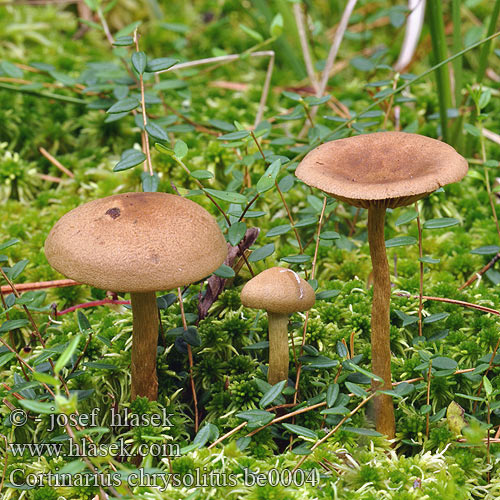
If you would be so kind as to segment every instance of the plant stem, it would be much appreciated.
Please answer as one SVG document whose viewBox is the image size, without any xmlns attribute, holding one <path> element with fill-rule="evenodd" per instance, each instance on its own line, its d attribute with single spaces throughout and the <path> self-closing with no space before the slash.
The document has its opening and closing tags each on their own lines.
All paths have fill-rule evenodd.
<svg viewBox="0 0 500 500">
<path fill-rule="evenodd" d="M 191 347 L 187 342 L 188 359 L 189 365 L 190 383 L 192 391 L 193 397 L 195 420 L 195 432 L 198 432 L 199 424 L 199 419 L 197 398 L 195 385 L 194 381 L 193 370 L 194 365 Z M 180 287 L 178 287 L 178 297 L 183 325 L 184 330 L 186 331 L 188 327 L 187 326 L 183 304 L 182 296 L 182 292 Z"/>
<path fill-rule="evenodd" d="M 426 403 L 427 407 L 430 403 L 430 392 L 432 373 L 432 360 L 430 360 L 429 363 L 429 367 L 427 377 L 427 386 Z M 429 410 L 426 415 L 426 436 L 428 439 L 429 435 L 429 427 L 430 421 L 429 414 Z"/>
<path fill-rule="evenodd" d="M 311 448 L 311 452 L 317 448 L 333 435 L 344 423 L 356 413 L 370 400 L 374 397 L 376 393 L 374 392 L 359 403 L 358 406 L 347 415 L 329 432 L 319 440 L 315 442 Z M 297 470 L 307 458 L 307 455 L 304 455 L 299 461 L 295 467 L 294 466 L 293 472 Z"/>
<path fill-rule="evenodd" d="M 150 400 L 157 400 L 158 394 L 158 382 L 156 370 L 156 362 L 158 339 L 158 318 L 156 294 L 153 292 L 132 292 L 131 299 L 133 318 L 133 333 L 131 359 L 131 401 L 134 401 L 137 396 L 146 397 Z"/>
<path fill-rule="evenodd" d="M 41 92 L 34 90 L 28 89 L 14 85 L 12 85 L 5 83 L 0 83 L 0 88 L 33 95 L 61 101 L 69 103 L 80 104 L 86 105 L 87 101 L 85 100 L 59 94 L 52 93 L 48 92 Z"/>
<path fill-rule="evenodd" d="M 288 380 L 289 356 L 288 333 L 288 315 L 284 314 L 273 313 L 268 311 L 269 349 L 269 357 L 268 380 L 269 384 L 273 385 L 283 380 Z"/>
<path fill-rule="evenodd" d="M 477 82 L 480 83 L 482 82 L 486 69 L 492 43 L 492 40 L 491 40 L 484 44 L 481 50 L 479 61 L 479 65 L 476 76 Z M 496 0 L 493 9 L 488 27 L 487 36 L 489 36 L 494 33 L 500 12 L 500 0 Z"/>
<path fill-rule="evenodd" d="M 460 8 L 461 4 L 461 0 L 452 0 L 451 4 L 453 31 L 453 42 L 452 46 L 454 54 L 455 53 L 459 52 L 463 47 L 461 31 L 461 13 Z M 462 98 L 461 94 L 463 83 L 463 61 L 462 57 L 458 57 L 453 61 L 454 85 L 455 107 L 459 109 Z"/>
<path fill-rule="evenodd" d="M 373 269 L 373 295 L 371 325 L 372 372 L 384 380 L 383 384 L 372 380 L 372 389 L 375 390 L 380 388 L 388 390 L 392 389 L 391 380 L 390 322 L 390 277 L 385 245 L 384 228 L 386 207 L 373 204 L 368 208 L 368 238 Z M 374 399 L 377 431 L 388 436 L 389 440 L 395 437 L 395 421 L 392 397 L 386 394 L 380 394 Z"/>
<path fill-rule="evenodd" d="M 145 152 L 147 159 L 147 163 L 150 176 L 154 175 L 151 158 L 151 155 L 149 141 L 149 135 L 146 128 L 148 122 L 146 110 L 145 95 L 145 91 L 144 84 L 143 75 L 142 72 L 139 76 L 139 80 L 141 96 L 141 103 L 143 122 L 144 129 L 142 133 L 145 148 Z M 134 32 L 134 40 L 137 52 L 139 52 L 139 45 L 137 27 Z"/>
<path fill-rule="evenodd" d="M 446 61 L 447 53 L 442 4 L 442 0 L 432 0 L 428 2 L 428 19 L 431 36 L 432 48 L 432 56 L 435 64 Z M 440 117 L 443 140 L 447 143 L 449 139 L 447 110 L 451 107 L 451 90 L 448 67 L 444 65 L 436 69 L 436 80 L 438 93 Z"/>
<path fill-rule="evenodd" d="M 419 256 L 420 260 L 419 265 L 419 308 L 418 312 L 419 318 L 419 336 L 422 336 L 422 321 L 423 299 L 422 300 L 423 293 L 423 283 L 424 265 L 421 260 L 423 256 L 422 239 L 422 228 L 420 219 L 420 215 L 418 206 L 418 202 L 416 202 L 415 207 L 417 214 L 418 241 L 419 249 Z"/>
</svg>

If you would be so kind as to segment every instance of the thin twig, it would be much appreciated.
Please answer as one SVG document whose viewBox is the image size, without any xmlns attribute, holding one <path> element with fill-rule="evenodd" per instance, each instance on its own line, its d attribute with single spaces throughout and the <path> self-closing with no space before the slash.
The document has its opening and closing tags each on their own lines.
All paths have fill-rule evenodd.
<svg viewBox="0 0 500 500">
<path fill-rule="evenodd" d="M 82 284 L 70 279 L 64 279 L 62 280 L 56 280 L 39 282 L 29 283 L 22 283 L 16 285 L 16 289 L 20 292 L 50 288 L 56 288 L 79 285 Z M 12 292 L 12 288 L 8 285 L 4 285 L 0 287 L 0 294 L 8 294 Z"/>
<path fill-rule="evenodd" d="M 428 407 L 430 403 L 430 391 L 432 375 L 432 360 L 429 360 L 429 365 L 427 377 L 428 378 L 427 383 L 426 404 Z M 427 411 L 426 418 L 426 438 L 430 437 L 429 436 L 429 426 L 430 424 L 429 411 Z"/>
<path fill-rule="evenodd" d="M 421 297 L 425 300 L 429 300 L 448 303 L 454 304 L 479 310 L 488 313 L 494 314 L 500 316 L 500 311 L 484 306 L 459 300 L 444 298 L 440 297 L 426 296 L 425 295 Z M 412 295 L 406 292 L 396 292 L 397 296 L 409 298 L 418 298 L 418 295 Z"/>
<path fill-rule="evenodd" d="M 418 312 L 419 320 L 418 324 L 419 328 L 419 336 L 423 336 L 423 323 L 422 319 L 423 301 L 422 297 L 423 295 L 423 284 L 424 264 L 422 261 L 423 254 L 422 233 L 422 227 L 420 219 L 420 214 L 418 204 L 418 200 L 415 204 L 415 209 L 417 213 L 417 219 L 418 238 L 419 254 L 419 307 Z"/>
<path fill-rule="evenodd" d="M 62 172 L 67 175 L 71 178 L 75 177 L 73 173 L 63 165 L 45 149 L 42 147 L 40 147 L 39 150 L 42 155 Z"/>
<path fill-rule="evenodd" d="M 491 259 L 489 263 L 485 265 L 482 269 L 473 274 L 463 285 L 458 288 L 458 290 L 462 290 L 472 284 L 494 265 L 500 258 L 500 252 L 499 252 Z"/>
<path fill-rule="evenodd" d="M 195 432 L 198 432 L 199 422 L 198 405 L 196 392 L 193 374 L 193 359 L 191 347 L 189 343 L 187 343 L 187 348 L 189 364 L 190 383 L 192 391 L 193 396 L 195 419 Z M 188 329 L 184 311 L 182 296 L 182 292 L 180 287 L 178 287 L 178 297 L 180 308 L 183 326 L 184 330 Z"/>
<path fill-rule="evenodd" d="M 305 16 L 302 8 L 302 4 L 297 2 L 293 4 L 293 11 L 296 23 L 304 61 L 309 79 L 315 91 L 318 92 L 319 88 L 319 84 L 315 72 L 309 47 L 305 25 Z"/>
<path fill-rule="evenodd" d="M 56 311 L 56 316 L 60 316 L 74 311 L 80 309 L 95 307 L 108 304 L 121 305 L 129 305 L 131 304 L 130 300 L 123 300 L 105 299 L 94 301 L 75 305 L 61 311 Z"/>
<path fill-rule="evenodd" d="M 145 149 L 145 153 L 147 158 L 147 163 L 150 177 L 154 175 L 151 158 L 151 155 L 149 141 L 149 135 L 146 129 L 148 121 L 146 110 L 145 95 L 145 90 L 143 76 L 142 71 L 139 76 L 139 81 L 141 96 L 141 103 L 143 122 L 143 126 L 144 128 L 142 132 Z M 134 41 L 137 54 L 139 51 L 139 38 L 137 28 L 134 31 Z"/>
<path fill-rule="evenodd" d="M 316 442 L 311 448 L 311 452 L 317 448 L 333 435 L 342 425 L 358 411 L 371 399 L 377 394 L 374 392 L 359 403 L 358 406 L 347 415 L 329 432 L 322 438 Z M 304 455 L 297 464 L 294 468 L 292 472 L 295 472 L 302 464 L 307 458 L 307 455 Z"/>
<path fill-rule="evenodd" d="M 254 124 L 254 129 L 261 121 L 263 116 L 265 104 L 266 104 L 270 88 L 271 80 L 274 68 L 275 56 L 274 51 L 269 51 L 273 53 L 268 57 L 270 57 L 264 83 L 257 113 Z"/>
</svg>

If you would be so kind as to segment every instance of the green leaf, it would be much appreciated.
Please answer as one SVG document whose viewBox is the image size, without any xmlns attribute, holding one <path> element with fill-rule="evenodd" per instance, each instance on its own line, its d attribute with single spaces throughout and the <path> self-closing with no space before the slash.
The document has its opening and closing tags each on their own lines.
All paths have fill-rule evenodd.
<svg viewBox="0 0 500 500">
<path fill-rule="evenodd" d="M 417 239 L 413 237 L 409 236 L 399 236 L 401 237 L 396 237 L 385 241 L 386 248 L 390 248 L 394 247 L 410 245 L 417 243 Z"/>
<path fill-rule="evenodd" d="M 141 173 L 141 178 L 142 188 L 144 192 L 157 192 L 158 187 L 159 183 L 159 179 L 158 174 L 154 172 L 153 175 L 150 175 L 149 170 Z"/>
<path fill-rule="evenodd" d="M 328 386 L 326 397 L 327 406 L 329 407 L 333 407 L 338 396 L 339 392 L 339 386 L 337 383 L 333 383 Z"/>
<path fill-rule="evenodd" d="M 424 324 L 428 324 L 445 319 L 449 316 L 449 313 L 443 312 L 439 313 L 433 314 L 424 318 L 423 321 Z"/>
<path fill-rule="evenodd" d="M 114 172 L 117 172 L 129 169 L 143 163 L 146 159 L 146 155 L 141 151 L 134 149 L 129 149 L 123 152 L 120 160 L 113 169 Z"/>
<path fill-rule="evenodd" d="M 196 171 L 191 171 L 191 176 L 198 180 L 209 179 L 213 178 L 214 176 L 210 171 L 206 170 L 194 170 Z"/>
<path fill-rule="evenodd" d="M 423 224 L 423 228 L 427 229 L 431 229 L 444 228 L 452 226 L 459 224 L 459 220 L 455 218 L 435 218 L 437 219 L 432 219 L 428 220 Z"/>
<path fill-rule="evenodd" d="M 71 341 L 67 347 L 64 351 L 59 357 L 54 368 L 55 374 L 59 373 L 62 368 L 67 364 L 77 349 L 80 338 L 80 334 L 77 334 Z"/>
<path fill-rule="evenodd" d="M 214 271 L 214 274 L 219 277 L 227 279 L 235 277 L 235 273 L 233 269 L 230 267 L 224 264 L 222 264 L 218 269 Z"/>
<path fill-rule="evenodd" d="M 318 438 L 317 433 L 312 430 L 302 426 L 293 424 L 285 423 L 281 425 L 290 432 L 299 435 L 299 436 L 313 439 L 317 440 Z"/>
<path fill-rule="evenodd" d="M 130 111 L 136 108 L 140 104 L 136 97 L 128 97 L 118 101 L 110 107 L 107 111 L 107 113 L 121 113 Z"/>
<path fill-rule="evenodd" d="M 283 17 L 281 13 L 278 13 L 273 19 L 271 23 L 270 29 L 270 33 L 272 37 L 278 37 L 282 34 L 283 30 L 284 22 Z"/>
<path fill-rule="evenodd" d="M 487 245 L 489 246 L 484 246 L 474 249 L 470 251 L 471 254 L 486 255 L 491 255 L 496 254 L 500 251 L 500 247 L 495 245 Z"/>
<path fill-rule="evenodd" d="M 243 347 L 243 350 L 258 350 L 265 349 L 269 348 L 269 341 L 264 341 L 256 343 Z"/>
<path fill-rule="evenodd" d="M 263 410 L 254 409 L 238 413 L 235 416 L 241 419 L 245 420 L 249 423 L 249 427 L 259 427 L 267 424 L 271 422 L 274 418 L 275 414 L 271 412 L 267 412 Z"/>
<path fill-rule="evenodd" d="M 300 456 L 307 455 L 311 454 L 312 452 L 311 448 L 309 447 L 307 443 L 302 443 L 302 444 L 292 449 L 292 453 L 293 453 Z"/>
<path fill-rule="evenodd" d="M 245 436 L 244 437 L 238 438 L 236 442 L 237 446 L 240 451 L 244 451 L 249 445 L 251 442 L 251 437 Z"/>
<path fill-rule="evenodd" d="M 456 361 L 450 358 L 446 357 L 438 356 L 440 357 L 432 358 L 432 367 L 435 368 L 443 370 L 454 370 L 457 368 L 458 364 Z"/>
<path fill-rule="evenodd" d="M 19 242 L 20 240 L 16 238 L 12 238 L 14 239 L 9 239 L 9 240 L 1 244 L 0 245 L 0 250 L 3 250 Z"/>
<path fill-rule="evenodd" d="M 275 181 L 280 170 L 281 165 L 281 161 L 282 160 L 278 159 L 271 163 L 271 164 L 266 170 L 264 174 L 259 180 L 256 186 L 256 188 L 259 193 L 263 193 L 269 190 L 275 185 Z"/>
<path fill-rule="evenodd" d="M 132 65 L 139 75 L 143 74 L 146 68 L 147 62 L 147 58 L 146 54 L 142 51 L 137 51 L 139 52 L 134 52 L 131 57 Z"/>
<path fill-rule="evenodd" d="M 241 30 L 242 30 L 248 35 L 258 42 L 262 42 L 263 38 L 261 34 L 254 30 L 240 23 L 239 26 Z"/>
<path fill-rule="evenodd" d="M 179 60 L 174 58 L 162 57 L 164 58 L 156 58 L 151 60 L 147 62 L 146 69 L 147 72 L 155 72 L 167 70 L 179 62 Z"/>
<path fill-rule="evenodd" d="M 228 230 L 227 239 L 232 246 L 236 246 L 242 240 L 245 235 L 247 228 L 246 223 L 241 221 L 232 224 Z"/>
<path fill-rule="evenodd" d="M 192 326 L 190 326 L 186 329 L 188 330 L 184 330 L 182 336 L 185 341 L 190 345 L 194 347 L 199 347 L 202 343 L 201 338 L 198 331 L 196 327 Z"/>
<path fill-rule="evenodd" d="M 490 398 L 493 392 L 493 388 L 491 383 L 487 376 L 485 376 L 487 375 L 483 376 L 483 384 L 487 398 Z"/>
<path fill-rule="evenodd" d="M 281 393 L 287 384 L 287 380 L 282 380 L 274 385 L 264 394 L 259 403 L 260 408 L 264 408 L 273 402 Z"/>
<path fill-rule="evenodd" d="M 265 237 L 272 237 L 281 235 L 285 234 L 291 229 L 291 225 L 289 224 L 285 224 L 283 225 L 275 226 L 266 233 Z"/>
<path fill-rule="evenodd" d="M 348 361 L 347 360 L 347 365 L 353 370 L 360 373 L 373 380 L 380 381 L 378 382 L 383 382 L 382 378 L 363 368 L 352 362 Z"/>
<path fill-rule="evenodd" d="M 302 96 L 299 94 L 294 92 L 286 91 L 282 91 L 282 95 L 296 102 L 298 102 L 302 101 Z"/>
<path fill-rule="evenodd" d="M 218 438 L 219 434 L 218 428 L 214 424 L 208 423 L 200 429 L 194 439 L 193 444 L 197 445 L 197 448 L 201 448 L 210 440 L 215 440 Z"/>
<path fill-rule="evenodd" d="M 395 313 L 402 321 L 403 322 L 402 326 L 405 327 L 418 322 L 419 320 L 418 316 L 410 315 L 407 314 L 402 311 L 396 309 Z"/>
<path fill-rule="evenodd" d="M 340 237 L 339 233 L 338 233 L 334 231 L 324 231 L 326 232 L 320 233 L 320 239 L 328 240 L 332 240 L 339 239 Z"/>
<path fill-rule="evenodd" d="M 0 64 L 0 68 L 7 76 L 18 79 L 23 77 L 23 71 L 13 63 L 6 61 L 2 61 Z"/>
<path fill-rule="evenodd" d="M 322 355 L 318 356 L 311 356 L 302 356 L 298 359 L 305 365 L 304 369 L 308 368 L 309 369 L 328 369 L 336 366 L 340 363 L 337 361 Z"/>
<path fill-rule="evenodd" d="M 251 262 L 256 262 L 264 259 L 268 257 L 275 251 L 275 247 L 273 243 L 272 243 L 265 245 L 253 251 L 249 257 L 247 258 Z"/>
<path fill-rule="evenodd" d="M 364 398 L 368 396 L 368 394 L 363 388 L 358 385 L 351 382 L 346 381 L 345 383 L 348 390 L 354 394 L 360 397 Z"/>
<path fill-rule="evenodd" d="M 235 192 L 223 191 L 206 188 L 204 190 L 212 196 L 218 199 L 232 203 L 241 204 L 246 204 L 248 200 L 244 195 Z"/>
<path fill-rule="evenodd" d="M 77 313 L 77 322 L 81 333 L 84 333 L 88 330 L 92 330 L 91 324 L 90 323 L 85 314 L 80 310 L 78 310 Z"/>
<path fill-rule="evenodd" d="M 121 36 L 117 38 L 113 41 L 113 45 L 118 47 L 123 46 L 129 46 L 134 44 L 133 37 L 131 36 Z"/>
<path fill-rule="evenodd" d="M 299 255 L 294 255 L 283 257 L 280 260 L 284 262 L 297 264 L 309 262 L 311 260 L 311 256 L 302 254 L 297 254 Z"/>
<path fill-rule="evenodd" d="M 340 290 L 325 290 L 316 294 L 316 300 L 324 300 L 336 297 L 340 294 Z"/>
<path fill-rule="evenodd" d="M 3 323 L 0 327 L 0 333 L 3 333 L 16 329 L 26 326 L 30 323 L 27 319 L 16 319 L 14 320 L 8 320 Z"/>
<path fill-rule="evenodd" d="M 334 407 L 326 409 L 321 411 L 321 414 L 328 415 L 348 415 L 350 412 L 350 410 L 344 406 L 340 405 Z"/>
<path fill-rule="evenodd" d="M 436 259 L 429 256 L 424 256 L 418 259 L 419 261 L 424 263 L 435 264 L 440 262 L 440 259 Z"/>
<path fill-rule="evenodd" d="M 467 133 L 475 137 L 480 137 L 481 135 L 481 131 L 475 126 L 471 124 L 467 123 L 466 122 L 463 126 Z"/>
<path fill-rule="evenodd" d="M 55 409 L 55 405 L 53 402 L 49 403 L 44 403 L 37 401 L 33 400 L 23 399 L 18 402 L 26 409 L 35 413 L 50 414 L 54 413 Z"/>
<path fill-rule="evenodd" d="M 148 122 L 145 128 L 149 135 L 155 139 L 156 139 L 164 141 L 168 141 L 169 139 L 167 134 L 165 130 L 157 124 L 153 122 Z"/>
<path fill-rule="evenodd" d="M 406 224 L 415 219 L 418 217 L 418 212 L 414 209 L 410 209 L 406 211 L 396 220 L 395 225 L 397 226 L 401 225 Z"/>
<path fill-rule="evenodd" d="M 39 382 L 56 387 L 60 385 L 60 380 L 46 373 L 36 372 L 37 371 L 33 372 L 33 378 Z"/>
<path fill-rule="evenodd" d="M 188 147 L 185 142 L 181 140 L 177 140 L 174 147 L 174 153 L 177 158 L 181 159 L 185 157 L 187 155 L 188 151 Z"/>
<path fill-rule="evenodd" d="M 6 271 L 8 278 L 12 281 L 16 280 L 16 279 L 24 270 L 29 262 L 29 260 L 25 259 L 23 259 Z"/>
<path fill-rule="evenodd" d="M 247 137 L 250 136 L 250 132 L 246 130 L 239 130 L 241 131 L 237 131 L 226 134 L 223 135 L 218 137 L 217 139 L 223 141 L 232 141 L 242 139 Z"/>
<path fill-rule="evenodd" d="M 126 26 L 122 28 L 117 32 L 115 34 L 115 38 L 122 37 L 128 35 L 129 35 L 135 31 L 142 23 L 142 21 L 135 21 Z"/>
<path fill-rule="evenodd" d="M 377 437 L 381 437 L 383 435 L 382 434 L 376 431 L 371 429 L 360 428 L 348 427 L 346 426 L 341 428 L 346 432 L 350 432 L 361 435 Z"/>
</svg>

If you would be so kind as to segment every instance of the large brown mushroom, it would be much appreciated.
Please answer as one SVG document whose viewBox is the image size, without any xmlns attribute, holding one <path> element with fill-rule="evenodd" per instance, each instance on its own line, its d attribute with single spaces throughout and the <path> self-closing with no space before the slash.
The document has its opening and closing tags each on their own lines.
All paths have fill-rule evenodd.
<svg viewBox="0 0 500 500">
<path fill-rule="evenodd" d="M 308 310 L 315 304 L 315 294 L 312 287 L 292 270 L 278 267 L 274 267 L 263 271 L 246 283 L 241 292 L 241 300 L 243 305 L 247 307 L 266 310 L 268 315 L 269 347 L 269 357 L 268 382 L 272 385 L 288 379 L 289 357 L 288 334 L 288 318 L 291 313 Z"/>
<path fill-rule="evenodd" d="M 131 362 L 131 399 L 141 395 L 153 400 L 157 399 L 158 385 L 156 370 L 156 359 L 159 321 L 155 291 L 172 289 L 201 280 L 219 267 L 227 256 L 227 245 L 217 222 L 207 211 L 197 204 L 179 196 L 163 193 L 125 193 L 91 201 L 68 212 L 54 225 L 45 242 L 45 254 L 50 264 L 61 273 L 77 281 L 99 288 L 116 292 L 130 292 L 133 316 L 133 332 Z"/>
<path fill-rule="evenodd" d="M 340 200 L 368 210 L 368 237 L 374 277 L 371 326 L 372 372 L 383 379 L 383 383 L 372 382 L 373 389 L 392 389 L 391 379 L 390 324 L 390 278 L 385 246 L 384 227 L 386 209 L 408 205 L 424 197 L 442 186 L 462 179 L 467 174 L 468 162 L 450 146 L 440 141 L 419 135 L 399 132 L 380 132 L 331 141 L 319 146 L 306 155 L 296 170 L 296 176 L 308 185 L 318 188 Z M 375 397 L 376 426 L 378 431 L 393 439 L 395 434 L 394 404 L 390 396 L 382 394 Z"/>
</svg>

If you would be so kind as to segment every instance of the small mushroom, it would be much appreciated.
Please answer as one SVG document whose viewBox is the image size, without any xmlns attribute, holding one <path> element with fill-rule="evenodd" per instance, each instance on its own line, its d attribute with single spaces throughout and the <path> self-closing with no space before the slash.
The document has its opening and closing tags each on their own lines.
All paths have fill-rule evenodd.
<svg viewBox="0 0 500 500">
<path fill-rule="evenodd" d="M 172 289 L 201 280 L 219 267 L 227 256 L 227 245 L 221 231 L 214 218 L 198 204 L 179 196 L 163 193 L 125 193 L 91 201 L 68 212 L 54 225 L 45 242 L 45 254 L 51 266 L 66 276 L 82 283 L 113 292 L 130 292 L 133 316 L 133 331 L 131 361 L 131 400 L 141 395 L 156 401 L 158 393 L 158 383 L 156 371 L 156 361 L 159 321 L 155 291 Z"/>
<path fill-rule="evenodd" d="M 293 312 L 310 310 L 315 301 L 315 294 L 313 288 L 296 273 L 292 270 L 278 267 L 273 267 L 262 272 L 246 283 L 241 292 L 241 300 L 243 305 L 247 307 L 266 310 L 268 314 L 269 344 L 269 357 L 268 382 L 272 385 L 288 379 L 289 357 L 288 334 L 288 317 Z"/>
<path fill-rule="evenodd" d="M 390 278 L 385 246 L 384 227 L 386 209 L 408 205 L 424 197 L 444 185 L 458 181 L 466 175 L 468 167 L 467 161 L 450 146 L 440 141 L 419 135 L 400 132 L 380 132 L 331 141 L 319 146 L 306 155 L 296 170 L 296 176 L 304 182 L 354 206 L 368 209 L 368 238 L 373 269 L 373 295 L 371 324 L 372 372 L 383 379 L 383 383 L 372 383 L 373 388 L 392 389 L 390 358 Z M 376 426 L 378 431 L 393 439 L 395 433 L 395 422 L 392 398 L 388 395 L 378 395 L 375 399 Z"/>
</svg>

